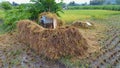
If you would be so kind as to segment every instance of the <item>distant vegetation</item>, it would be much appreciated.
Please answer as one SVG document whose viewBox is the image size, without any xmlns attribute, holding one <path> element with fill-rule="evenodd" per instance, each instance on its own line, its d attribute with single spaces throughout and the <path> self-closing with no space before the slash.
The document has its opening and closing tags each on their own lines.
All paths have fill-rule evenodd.
<svg viewBox="0 0 120 68">
<path fill-rule="evenodd" d="M 90 5 L 88 6 L 68 6 L 68 9 L 72 10 L 77 9 L 93 9 L 106 10 L 111 10 L 120 11 L 120 5 L 96 5 L 92 6 L 94 5 Z"/>
</svg>

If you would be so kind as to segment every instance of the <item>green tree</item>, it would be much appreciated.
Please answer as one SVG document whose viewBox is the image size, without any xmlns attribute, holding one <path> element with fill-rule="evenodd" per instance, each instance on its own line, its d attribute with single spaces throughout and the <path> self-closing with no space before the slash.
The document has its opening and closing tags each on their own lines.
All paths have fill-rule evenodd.
<svg viewBox="0 0 120 68">
<path fill-rule="evenodd" d="M 116 3 L 120 5 L 120 0 L 116 0 Z"/>
<path fill-rule="evenodd" d="M 60 3 L 56 3 L 55 0 L 31 0 L 32 2 L 36 2 L 35 3 L 39 9 L 43 12 L 52 12 L 58 14 L 59 11 L 63 12 L 62 11 L 62 6 L 61 8 Z"/>
<path fill-rule="evenodd" d="M 9 3 L 11 2 L 5 1 L 1 3 L 0 6 L 2 8 L 6 10 L 8 10 L 12 9 L 12 5 Z"/>
</svg>

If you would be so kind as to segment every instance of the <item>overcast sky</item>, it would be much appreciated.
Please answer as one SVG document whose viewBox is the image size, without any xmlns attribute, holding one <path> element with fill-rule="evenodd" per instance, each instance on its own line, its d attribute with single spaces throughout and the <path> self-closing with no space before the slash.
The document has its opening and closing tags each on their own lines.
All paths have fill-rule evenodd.
<svg viewBox="0 0 120 68">
<path fill-rule="evenodd" d="M 89 3 L 90 0 L 63 0 L 65 3 L 70 3 L 68 2 L 75 1 L 77 3 L 85 3 L 85 2 Z M 31 0 L 0 0 L 1 1 L 8 1 L 13 2 L 13 1 L 20 4 L 21 3 L 27 3 Z M 58 2 L 62 0 L 57 0 L 56 0 Z"/>
</svg>

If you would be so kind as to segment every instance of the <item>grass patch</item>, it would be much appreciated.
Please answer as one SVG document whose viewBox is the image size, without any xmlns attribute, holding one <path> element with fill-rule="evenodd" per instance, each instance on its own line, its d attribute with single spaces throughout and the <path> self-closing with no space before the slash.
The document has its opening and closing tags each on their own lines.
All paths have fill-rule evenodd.
<svg viewBox="0 0 120 68">
<path fill-rule="evenodd" d="M 4 20 L 5 14 L 4 10 L 0 9 L 0 34 L 3 34 L 4 30 L 2 26 L 3 20 Z"/>
<path fill-rule="evenodd" d="M 115 11 L 103 10 L 65 10 L 63 11 L 65 12 L 60 14 L 62 19 L 67 23 L 71 23 L 76 20 L 92 20 L 90 19 L 95 20 L 104 20 L 113 15 L 117 15 L 120 14 L 120 12 L 119 11 Z"/>
<path fill-rule="evenodd" d="M 0 19 L 2 19 L 3 21 L 5 14 L 3 10 L 2 10 L 0 10 Z"/>
<path fill-rule="evenodd" d="M 66 64 L 64 65 L 68 68 L 89 68 L 90 65 L 88 64 L 86 60 L 74 59 L 66 58 L 62 58 L 60 61 L 64 64 Z"/>
</svg>

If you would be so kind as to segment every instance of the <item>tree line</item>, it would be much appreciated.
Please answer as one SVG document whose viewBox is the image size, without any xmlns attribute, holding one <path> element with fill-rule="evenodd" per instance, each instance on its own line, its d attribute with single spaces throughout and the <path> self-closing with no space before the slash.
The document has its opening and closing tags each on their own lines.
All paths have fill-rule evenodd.
<svg viewBox="0 0 120 68">
<path fill-rule="evenodd" d="M 120 4 L 120 0 L 90 0 L 90 5 L 107 5 L 110 4 L 108 5 L 113 4 Z"/>
<path fill-rule="evenodd" d="M 79 3 L 74 2 L 76 1 L 71 1 L 68 5 L 68 6 L 72 6 L 85 5 L 109 5 L 113 4 L 120 5 L 120 0 L 90 0 L 90 4 L 85 3 L 87 2 L 81 4 Z"/>
</svg>

